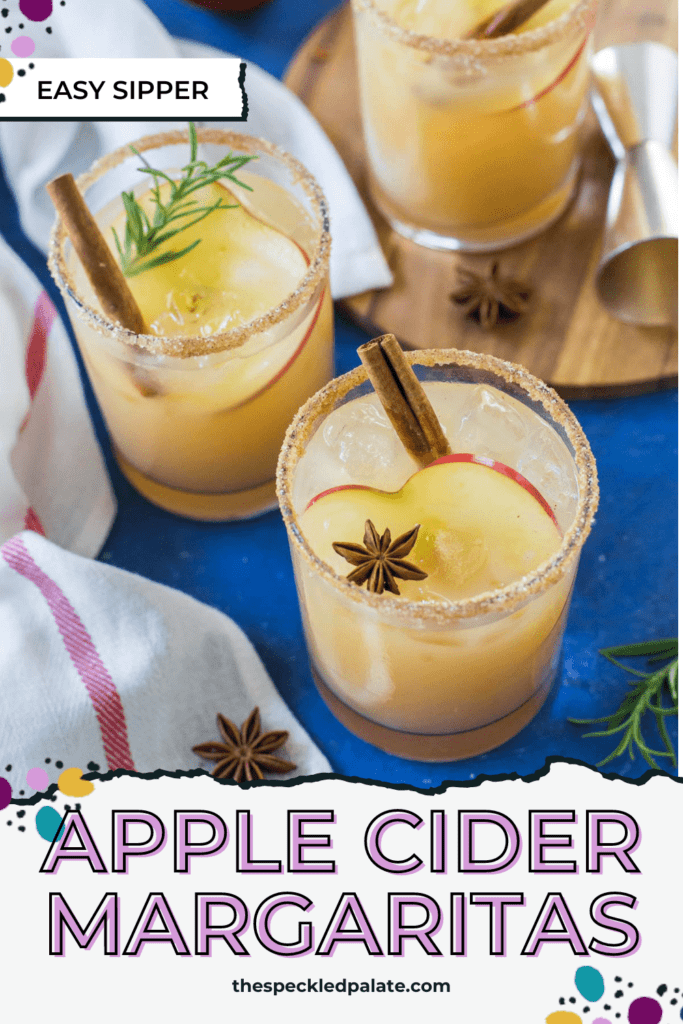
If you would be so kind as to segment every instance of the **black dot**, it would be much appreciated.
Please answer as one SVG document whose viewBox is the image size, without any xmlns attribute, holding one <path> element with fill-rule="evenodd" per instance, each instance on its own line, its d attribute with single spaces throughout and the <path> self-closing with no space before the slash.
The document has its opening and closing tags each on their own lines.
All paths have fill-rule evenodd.
<svg viewBox="0 0 683 1024">
<path fill-rule="evenodd" d="M 631 982 L 629 982 L 627 987 L 631 988 L 632 986 L 633 988 L 633 983 Z"/>
<path fill-rule="evenodd" d="M 569 1002 L 573 1004 L 576 1003 L 576 999 L 574 997 L 570 997 L 569 1000 Z"/>
<path fill-rule="evenodd" d="M 676 1005 L 678 1001 L 677 999 L 673 998 L 670 1002 L 671 1005 Z"/>
<path fill-rule="evenodd" d="M 664 995 L 667 990 L 667 986 L 666 984 L 662 984 L 658 986 L 657 990 L 656 990 L 658 995 L 660 996 Z"/>
<path fill-rule="evenodd" d="M 583 1012 L 585 1013 L 589 1012 L 590 1008 L 591 1007 L 587 1006 L 585 1008 L 584 1006 Z"/>
<path fill-rule="evenodd" d="M 71 808 L 70 804 L 65 804 L 64 806 L 67 811 L 71 810 Z"/>
<path fill-rule="evenodd" d="M 51 27 L 47 27 L 46 29 L 46 33 L 51 34 L 52 30 Z"/>
<path fill-rule="evenodd" d="M 603 1009 L 605 1009 L 607 1011 L 611 1009 L 611 1005 L 609 1004 L 604 1004 Z"/>
<path fill-rule="evenodd" d="M 20 790 L 19 793 L 20 796 L 23 796 L 25 791 L 24 790 Z"/>
<path fill-rule="evenodd" d="M 58 759 L 55 763 L 55 767 L 59 769 L 63 768 L 63 762 L 59 760 Z"/>
<path fill-rule="evenodd" d="M 12 27 L 10 26 L 5 29 L 6 33 L 11 33 L 12 31 Z"/>
<path fill-rule="evenodd" d="M 81 805 L 80 803 L 76 803 L 75 805 L 75 809 L 76 811 L 80 811 Z"/>
<path fill-rule="evenodd" d="M 33 63 L 29 63 L 28 67 L 30 68 L 28 69 L 34 69 L 35 65 Z"/>
<path fill-rule="evenodd" d="M 1 93 L 0 94 L 0 103 L 6 102 L 5 101 L 5 95 Z"/>
<path fill-rule="evenodd" d="M 617 983 L 622 981 L 622 978 L 618 976 L 614 978 L 614 981 L 617 982 Z"/>
<path fill-rule="evenodd" d="M 619 998 L 623 997 L 623 991 L 621 990 L 617 990 L 614 995 L 615 995 L 615 998 Z"/>
<path fill-rule="evenodd" d="M 19 831 L 25 831 L 25 826 L 21 825 L 18 828 Z"/>
<path fill-rule="evenodd" d="M 56 802 L 57 798 L 57 797 L 54 793 L 50 798 L 50 799 L 52 802 Z"/>
<path fill-rule="evenodd" d="M 10 764 L 8 764 L 5 769 L 8 772 L 12 770 L 12 765 Z"/>
<path fill-rule="evenodd" d="M 12 821 L 10 820 L 8 820 L 7 823 L 8 826 L 11 826 L 12 825 Z"/>
<path fill-rule="evenodd" d="M 26 72 L 24 69 L 20 69 L 18 72 L 18 76 L 21 77 L 25 76 Z"/>
<path fill-rule="evenodd" d="M 26 812 L 23 809 L 17 812 L 17 817 L 20 818 L 24 817 Z"/>
<path fill-rule="evenodd" d="M 18 26 L 19 29 L 23 29 L 24 28 L 24 24 L 22 23 L 21 22 Z"/>
<path fill-rule="evenodd" d="M 45 758 L 45 762 L 46 764 L 50 764 L 51 762 L 51 758 L 47 757 L 49 758 Z"/>
<path fill-rule="evenodd" d="M 88 770 L 92 772 L 96 772 L 99 771 L 99 765 L 93 761 L 90 761 L 87 766 Z"/>
<path fill-rule="evenodd" d="M 616 1018 L 620 1018 L 621 1016 L 621 1014 L 619 1013 L 617 1013 L 615 1014 Z"/>
<path fill-rule="evenodd" d="M 564 997 L 560 997 L 559 999 L 559 1003 L 560 1005 L 564 1005 L 565 1001 Z"/>
<path fill-rule="evenodd" d="M 675 989 L 674 987 L 674 992 L 677 993 L 679 992 L 679 988 L 677 986 Z"/>
<path fill-rule="evenodd" d="M 3 17 L 7 17 L 9 13 L 9 9 L 7 8 L 3 8 L 1 12 L 2 16 Z"/>
</svg>

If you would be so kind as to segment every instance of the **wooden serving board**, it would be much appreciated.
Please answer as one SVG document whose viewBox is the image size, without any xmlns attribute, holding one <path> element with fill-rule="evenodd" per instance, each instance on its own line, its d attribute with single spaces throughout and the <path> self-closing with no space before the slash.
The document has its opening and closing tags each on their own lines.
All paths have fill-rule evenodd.
<svg viewBox="0 0 683 1024">
<path fill-rule="evenodd" d="M 576 198 L 561 220 L 537 238 L 491 256 L 439 252 L 422 248 L 396 234 L 374 209 L 368 196 L 350 8 L 346 4 L 330 14 L 305 41 L 288 68 L 284 81 L 314 113 L 339 151 L 369 209 L 395 279 L 392 288 L 364 293 L 342 301 L 345 308 L 370 334 L 394 333 L 407 348 L 455 347 L 488 353 L 520 363 L 568 397 L 593 397 L 642 393 L 675 386 L 677 379 L 677 332 L 670 328 L 649 328 L 626 325 L 610 317 L 600 304 L 592 284 L 600 254 L 602 229 L 614 162 L 591 110 L 586 124 L 583 169 Z M 487 268 L 495 257 L 503 274 L 528 283 L 534 292 L 530 308 L 520 320 L 500 324 L 486 332 L 448 299 L 456 284 L 456 267 Z M 596 37 L 596 47 L 648 39 L 676 47 L 677 32 L 675 0 L 641 0 L 603 0 Z"/>
</svg>

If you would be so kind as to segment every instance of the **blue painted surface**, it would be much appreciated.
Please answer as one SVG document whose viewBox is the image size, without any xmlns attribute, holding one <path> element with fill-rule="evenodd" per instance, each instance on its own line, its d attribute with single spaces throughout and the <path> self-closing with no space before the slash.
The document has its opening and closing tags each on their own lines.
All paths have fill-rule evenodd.
<svg viewBox="0 0 683 1024">
<path fill-rule="evenodd" d="M 276 511 L 244 524 L 201 524 L 180 519 L 147 503 L 125 481 L 112 459 L 99 413 L 86 383 L 89 404 L 116 492 L 120 510 L 101 559 L 184 591 L 230 615 L 250 637 L 285 700 L 329 758 L 337 773 L 429 787 L 448 779 L 467 780 L 480 774 L 531 773 L 542 767 L 548 754 L 598 763 L 615 744 L 613 740 L 584 740 L 580 728 L 567 724 L 567 717 L 592 718 L 612 711 L 627 692 L 627 676 L 598 655 L 600 647 L 676 635 L 677 393 L 672 391 L 634 398 L 570 403 L 587 434 L 598 463 L 602 496 L 597 521 L 584 549 L 568 624 L 561 680 L 555 696 L 525 730 L 498 750 L 458 763 L 435 765 L 406 762 L 381 752 L 354 738 L 335 720 L 316 693 L 309 671 L 284 525 Z M 173 34 L 208 42 L 254 61 L 280 75 L 299 42 L 333 4 L 328 0 L 275 0 L 249 15 L 219 17 L 178 0 L 146 0 Z M 0 174 L 0 229 L 55 296 L 43 258 L 20 233 L 14 203 Z M 344 372 L 357 364 L 356 349 L 368 337 L 339 312 L 336 317 L 337 372 Z M 605 768 L 635 779 L 646 766 L 625 756 Z M 647 737 L 658 747 L 654 730 Z"/>
</svg>

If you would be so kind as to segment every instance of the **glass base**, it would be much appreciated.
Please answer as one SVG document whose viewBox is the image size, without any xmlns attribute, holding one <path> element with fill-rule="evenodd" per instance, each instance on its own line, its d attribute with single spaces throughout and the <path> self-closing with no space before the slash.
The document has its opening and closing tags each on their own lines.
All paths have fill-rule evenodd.
<svg viewBox="0 0 683 1024">
<path fill-rule="evenodd" d="M 577 182 L 579 165 L 577 160 L 559 189 L 531 210 L 505 221 L 482 227 L 475 225 L 440 229 L 411 221 L 403 210 L 393 204 L 371 176 L 370 189 L 372 200 L 380 212 L 397 233 L 423 247 L 440 250 L 470 252 L 492 252 L 514 246 L 543 232 L 564 213 L 574 196 Z"/>
<path fill-rule="evenodd" d="M 115 448 L 114 453 L 122 472 L 133 486 L 146 498 L 154 504 L 185 518 L 207 521 L 226 521 L 253 518 L 277 507 L 275 487 L 275 478 L 253 488 L 244 491 L 222 494 L 194 493 L 163 485 L 151 479 L 132 466 Z"/>
<path fill-rule="evenodd" d="M 557 673 L 552 671 L 548 673 L 546 680 L 528 700 L 504 717 L 484 726 L 452 734 L 430 735 L 400 731 L 373 722 L 349 707 L 325 684 L 313 665 L 310 666 L 319 693 L 336 718 L 357 737 L 391 754 L 410 760 L 432 762 L 444 762 L 464 759 L 487 752 L 505 743 L 523 729 L 539 711 L 551 692 Z"/>
</svg>

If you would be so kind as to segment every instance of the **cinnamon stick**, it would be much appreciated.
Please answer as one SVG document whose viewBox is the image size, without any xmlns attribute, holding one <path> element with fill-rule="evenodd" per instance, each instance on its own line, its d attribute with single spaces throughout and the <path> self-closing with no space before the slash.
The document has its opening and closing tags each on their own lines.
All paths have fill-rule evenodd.
<svg viewBox="0 0 683 1024">
<path fill-rule="evenodd" d="M 549 0 L 513 0 L 482 21 L 464 37 L 468 39 L 490 39 L 500 37 L 511 33 L 519 28 L 544 6 Z"/>
<path fill-rule="evenodd" d="M 394 335 L 388 333 L 361 346 L 357 351 L 376 393 L 401 441 L 408 452 L 421 466 L 426 466 L 440 457 L 451 453 L 450 445 L 440 425 L 436 414 Z"/>
<path fill-rule="evenodd" d="M 139 334 L 144 334 L 146 329 L 142 315 L 123 274 L 75 182 L 72 174 L 65 174 L 48 183 L 46 188 L 100 303 L 103 312 L 125 328 Z"/>
</svg>

